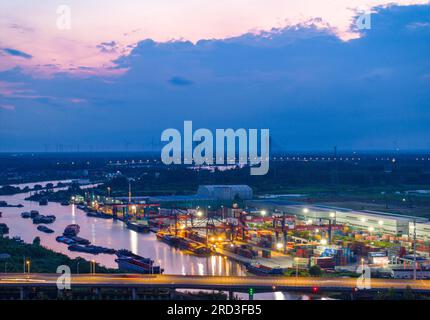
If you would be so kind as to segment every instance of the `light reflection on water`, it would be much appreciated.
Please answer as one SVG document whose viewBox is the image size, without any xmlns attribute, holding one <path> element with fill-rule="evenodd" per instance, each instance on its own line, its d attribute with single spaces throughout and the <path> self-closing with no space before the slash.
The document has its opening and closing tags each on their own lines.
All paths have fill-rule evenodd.
<svg viewBox="0 0 430 320">
<path fill-rule="evenodd" d="M 23 204 L 24 208 L 1 208 L 4 217 L 0 219 L 10 227 L 10 237 L 19 236 L 27 243 L 31 243 L 36 236 L 40 237 L 42 245 L 56 251 L 64 253 L 73 258 L 79 256 L 89 260 L 93 259 L 102 265 L 113 268 L 117 267 L 115 260 L 116 256 L 103 254 L 95 255 L 68 251 L 67 245 L 56 242 L 55 237 L 62 234 L 65 227 L 70 224 L 78 224 L 80 228 L 79 236 L 88 239 L 94 244 L 117 249 L 125 248 L 137 254 L 151 258 L 163 267 L 168 274 L 185 274 L 192 275 L 199 274 L 224 275 L 228 274 L 245 275 L 245 268 L 234 261 L 225 260 L 220 256 L 199 257 L 186 254 L 162 242 L 158 241 L 154 233 L 143 234 L 127 229 L 124 223 L 115 220 L 87 217 L 85 213 L 74 205 L 62 206 L 58 203 L 51 202 L 46 206 L 41 206 L 36 202 L 25 201 L 24 199 L 29 196 L 29 192 L 10 196 L 0 196 L 0 199 L 14 205 L 19 203 Z M 38 231 L 30 219 L 24 219 L 19 215 L 22 211 L 38 210 L 42 214 L 54 214 L 58 219 L 48 227 L 56 231 L 52 234 L 46 234 Z M 42 185 L 48 183 L 43 181 Z"/>
<path fill-rule="evenodd" d="M 129 229 L 130 237 L 130 246 L 131 250 L 134 254 L 138 254 L 138 233 L 136 231 L 130 230 Z"/>
<path fill-rule="evenodd" d="M 59 243 L 55 240 L 56 236 L 61 235 L 65 227 L 70 224 L 78 224 L 80 228 L 79 236 L 88 239 L 94 244 L 116 249 L 126 248 L 136 254 L 151 258 L 163 268 L 166 274 L 201 275 L 247 275 L 244 266 L 220 256 L 200 257 L 186 254 L 179 250 L 157 240 L 154 233 L 142 234 L 129 229 L 120 221 L 109 219 L 99 219 L 86 216 L 85 212 L 73 205 L 67 206 L 62 206 L 58 203 L 51 202 L 46 206 L 41 206 L 36 202 L 25 201 L 24 199 L 29 196 L 29 192 L 10 196 L 0 196 L 0 200 L 6 201 L 10 204 L 15 205 L 20 203 L 25 206 L 21 208 L 0 208 L 4 215 L 0 221 L 7 224 L 10 230 L 9 237 L 19 236 L 27 243 L 31 243 L 36 236 L 40 237 L 42 245 L 55 251 L 63 253 L 73 258 L 80 256 L 88 260 L 93 260 L 107 267 L 118 268 L 115 260 L 116 256 L 103 254 L 95 255 L 69 251 L 67 245 Z M 22 211 L 38 210 L 43 215 L 54 214 L 57 218 L 55 222 L 48 226 L 56 232 L 48 234 L 38 231 L 30 219 L 24 219 L 19 215 Z M 302 295 L 294 295 L 287 293 L 273 292 L 254 295 L 256 299 L 300 299 Z M 246 299 L 248 295 L 242 294 L 237 294 L 242 298 Z M 44 185 L 49 182 L 37 183 Z M 31 186 L 35 184 L 25 184 Z"/>
</svg>

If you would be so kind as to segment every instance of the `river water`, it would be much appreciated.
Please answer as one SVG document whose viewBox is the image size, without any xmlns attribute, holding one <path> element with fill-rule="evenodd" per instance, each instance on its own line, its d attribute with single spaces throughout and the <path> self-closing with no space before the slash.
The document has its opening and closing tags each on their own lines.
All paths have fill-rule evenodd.
<svg viewBox="0 0 430 320">
<path fill-rule="evenodd" d="M 94 260 L 102 265 L 112 268 L 118 268 L 115 261 L 116 256 L 104 254 L 94 255 L 85 253 L 68 251 L 67 245 L 56 242 L 55 237 L 62 234 L 65 227 L 70 224 L 78 224 L 80 228 L 79 236 L 90 240 L 92 244 L 117 249 L 124 248 L 142 256 L 151 258 L 164 269 L 166 274 L 198 275 L 246 275 L 246 270 L 243 265 L 220 256 L 200 257 L 187 254 L 164 243 L 157 240 L 154 233 L 142 234 L 128 229 L 124 223 L 118 220 L 87 217 L 85 212 L 79 209 L 75 205 L 63 206 L 58 203 L 52 202 L 45 206 L 39 206 L 38 202 L 23 200 L 31 194 L 29 192 L 8 196 L 0 196 L 0 200 L 4 200 L 11 205 L 21 204 L 25 206 L 21 208 L 8 207 L 0 209 L 4 213 L 0 221 L 7 224 L 9 228 L 9 237 L 17 236 L 30 244 L 36 236 L 40 237 L 41 245 L 74 258 L 79 256 L 88 260 Z M 47 226 L 56 232 L 49 234 L 38 231 L 37 226 L 33 224 L 31 219 L 25 219 L 20 216 L 22 211 L 38 210 L 43 215 L 52 214 L 56 216 L 56 222 Z M 256 299 L 305 299 L 308 297 L 281 292 L 255 294 Z M 50 182 L 57 183 L 57 181 L 37 182 L 43 186 Z M 22 187 L 26 185 L 33 186 L 34 184 L 27 183 L 18 186 Z"/>
</svg>

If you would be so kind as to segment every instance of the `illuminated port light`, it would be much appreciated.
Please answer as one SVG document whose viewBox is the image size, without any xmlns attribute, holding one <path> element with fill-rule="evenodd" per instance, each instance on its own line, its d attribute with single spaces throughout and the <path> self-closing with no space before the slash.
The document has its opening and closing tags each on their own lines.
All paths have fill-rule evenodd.
<svg viewBox="0 0 430 320">
<path fill-rule="evenodd" d="M 307 214 L 309 211 L 309 209 L 308 208 L 304 208 L 303 211 L 303 213 Z"/>
<path fill-rule="evenodd" d="M 202 217 L 203 216 L 203 212 L 201 211 L 197 211 L 197 215 L 198 217 Z"/>
<path fill-rule="evenodd" d="M 330 217 L 333 218 L 335 217 L 335 213 L 334 212 L 330 212 Z"/>
<path fill-rule="evenodd" d="M 366 218 L 361 218 L 360 221 L 362 222 L 366 222 Z"/>
<path fill-rule="evenodd" d="M 381 227 L 384 223 L 382 220 L 379 220 L 378 223 Z"/>
<path fill-rule="evenodd" d="M 261 213 L 262 216 L 264 216 L 268 213 L 264 210 L 262 210 Z"/>
</svg>

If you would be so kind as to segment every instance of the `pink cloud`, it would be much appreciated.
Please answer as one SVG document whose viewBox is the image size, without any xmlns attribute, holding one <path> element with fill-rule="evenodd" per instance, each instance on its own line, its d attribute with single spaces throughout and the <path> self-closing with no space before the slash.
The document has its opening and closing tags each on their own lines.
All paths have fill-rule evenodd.
<svg viewBox="0 0 430 320">
<path fill-rule="evenodd" d="M 4 23 L 0 19 L 0 29 L 5 30 L 1 37 L 2 46 L 26 52 L 31 51 L 32 59 L 20 59 L 16 57 L 5 56 L 0 59 L 0 70 L 5 70 L 15 66 L 20 66 L 26 71 L 39 76 L 44 76 L 58 72 L 87 76 L 96 75 L 112 76 L 124 73 L 126 69 L 118 70 L 113 62 L 120 56 L 129 54 L 135 44 L 144 39 L 152 39 L 158 42 L 165 42 L 174 39 L 182 39 L 196 42 L 202 39 L 223 39 L 242 35 L 254 31 L 258 32 L 300 25 L 309 21 L 314 21 L 317 27 L 330 30 L 344 41 L 360 37 L 360 33 L 352 28 L 357 12 L 370 11 L 377 6 L 427 4 L 429 0 L 334 0 L 330 1 L 312 0 L 294 0 L 290 1 L 270 0 L 227 0 L 139 1 L 126 0 L 122 1 L 106 0 L 102 5 L 97 1 L 76 1 L 72 6 L 72 26 L 70 30 L 60 30 L 54 27 L 57 17 L 49 2 L 36 6 L 25 5 L 20 0 L 7 5 L 0 2 L 0 11 L 6 19 Z"/>
</svg>

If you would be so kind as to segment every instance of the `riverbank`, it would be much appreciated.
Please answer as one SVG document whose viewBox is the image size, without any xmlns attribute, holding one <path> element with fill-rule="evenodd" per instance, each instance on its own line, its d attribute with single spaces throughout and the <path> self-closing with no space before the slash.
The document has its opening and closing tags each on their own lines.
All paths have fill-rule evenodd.
<svg viewBox="0 0 430 320">
<path fill-rule="evenodd" d="M 57 267 L 61 265 L 66 265 L 70 267 L 72 273 L 89 273 L 91 262 L 79 257 L 73 259 L 64 254 L 56 252 L 44 247 L 35 240 L 33 244 L 29 244 L 5 237 L 0 239 L 0 272 L 10 273 L 23 272 L 24 268 L 24 264 L 28 261 L 30 266 L 30 271 L 36 273 L 56 273 Z M 105 273 L 119 273 L 118 269 L 107 268 L 96 263 L 96 272 Z M 2 260 L 1 257 L 7 257 Z"/>
</svg>

